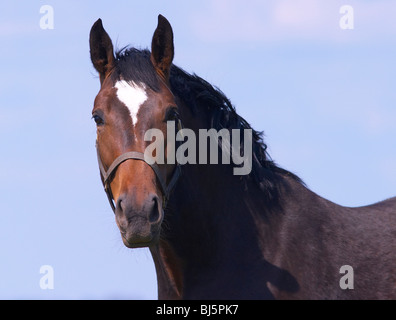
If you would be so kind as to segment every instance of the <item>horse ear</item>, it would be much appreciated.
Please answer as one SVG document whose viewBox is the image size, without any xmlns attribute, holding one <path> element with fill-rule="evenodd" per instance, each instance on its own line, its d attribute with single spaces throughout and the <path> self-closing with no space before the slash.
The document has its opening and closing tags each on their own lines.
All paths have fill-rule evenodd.
<svg viewBox="0 0 396 320">
<path fill-rule="evenodd" d="M 152 41 L 151 50 L 151 61 L 159 74 L 166 80 L 169 80 L 170 68 L 173 60 L 174 54 L 173 32 L 170 24 L 166 18 L 159 14 L 158 19 L 158 25 L 154 33 Z"/>
<path fill-rule="evenodd" d="M 100 79 L 101 85 L 105 78 L 113 67 L 115 59 L 114 57 L 112 41 L 107 33 L 104 29 L 102 24 L 102 20 L 98 19 L 94 24 L 91 29 L 90 34 L 90 50 L 91 60 L 95 68 L 99 73 Z"/>
</svg>

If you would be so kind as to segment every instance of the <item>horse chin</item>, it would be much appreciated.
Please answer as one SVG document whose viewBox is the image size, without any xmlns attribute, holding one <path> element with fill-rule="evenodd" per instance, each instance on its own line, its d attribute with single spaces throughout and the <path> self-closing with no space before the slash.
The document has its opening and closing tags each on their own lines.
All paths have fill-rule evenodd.
<svg viewBox="0 0 396 320">
<path fill-rule="evenodd" d="M 139 235 L 139 236 L 134 235 L 130 236 L 126 236 L 126 234 L 121 233 L 122 240 L 124 244 L 127 248 L 140 248 L 149 247 L 154 245 L 158 242 L 159 238 L 159 233 L 151 234 L 147 235 L 143 237 Z"/>
</svg>

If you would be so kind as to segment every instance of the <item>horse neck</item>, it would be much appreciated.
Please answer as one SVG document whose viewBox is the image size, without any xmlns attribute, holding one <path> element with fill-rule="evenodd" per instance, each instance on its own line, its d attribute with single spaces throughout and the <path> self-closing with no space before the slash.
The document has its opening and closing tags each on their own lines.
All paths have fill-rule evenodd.
<svg viewBox="0 0 396 320">
<path fill-rule="evenodd" d="M 159 293 L 159 298 L 180 298 L 188 289 L 193 277 L 197 280 L 213 278 L 220 274 L 224 275 L 225 268 L 230 272 L 240 272 L 250 263 L 262 257 L 262 242 L 258 237 L 259 233 L 269 237 L 277 230 L 278 220 L 281 215 L 277 213 L 281 208 L 277 205 L 265 203 L 260 190 L 253 182 L 245 182 L 239 177 L 223 174 L 227 169 L 217 165 L 207 166 L 187 166 L 183 168 L 183 175 L 176 188 L 165 215 L 162 239 L 158 246 L 151 250 L 156 267 Z"/>
</svg>

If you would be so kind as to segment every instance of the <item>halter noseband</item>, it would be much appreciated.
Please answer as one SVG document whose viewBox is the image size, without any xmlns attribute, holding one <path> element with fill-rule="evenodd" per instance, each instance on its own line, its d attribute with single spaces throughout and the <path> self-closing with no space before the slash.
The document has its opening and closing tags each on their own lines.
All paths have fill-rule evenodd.
<svg viewBox="0 0 396 320">
<path fill-rule="evenodd" d="M 115 212 L 115 206 L 113 201 L 113 197 L 110 185 L 110 178 L 120 164 L 127 160 L 131 159 L 143 161 L 152 168 L 157 178 L 160 183 L 161 189 L 163 196 L 163 207 L 164 209 L 169 198 L 170 194 L 174 187 L 180 175 L 181 171 L 180 165 L 181 164 L 177 163 L 171 179 L 168 185 L 167 185 L 165 180 L 161 177 L 160 172 L 159 166 L 155 163 L 151 164 L 146 161 L 143 153 L 134 151 L 128 152 L 125 153 L 116 158 L 106 171 L 102 163 L 97 143 L 96 141 L 96 146 L 98 162 L 100 171 L 103 181 L 104 188 L 113 212 Z"/>
</svg>

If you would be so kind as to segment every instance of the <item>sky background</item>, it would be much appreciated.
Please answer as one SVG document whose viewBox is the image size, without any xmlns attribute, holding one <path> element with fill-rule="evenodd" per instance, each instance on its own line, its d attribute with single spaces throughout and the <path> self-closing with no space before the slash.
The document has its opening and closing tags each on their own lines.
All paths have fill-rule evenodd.
<svg viewBox="0 0 396 320">
<path fill-rule="evenodd" d="M 189 72 L 194 72 L 218 87 L 230 98 L 239 113 L 257 130 L 263 130 L 270 155 L 281 166 L 299 175 L 312 191 L 343 206 L 362 206 L 396 195 L 396 2 L 388 0 L 364 1 L 287 0 L 267 1 L 206 0 L 194 1 L 17 1 L 3 0 L 0 5 L 0 156 L 0 299 L 155 299 L 157 287 L 154 266 L 148 249 L 128 249 L 123 245 L 99 177 L 95 148 L 96 129 L 91 114 L 94 99 L 99 89 L 99 80 L 90 60 L 88 41 L 90 27 L 100 17 L 117 48 L 131 45 L 140 48 L 150 47 L 159 12 L 172 23 L 175 39 L 175 63 Z M 354 10 L 354 30 L 342 30 L 339 26 L 341 5 L 350 4 Z M 39 26 L 41 5 L 51 5 L 54 10 L 54 30 L 42 30 Z M 41 265 L 52 265 L 54 272 L 54 290 L 40 289 Z"/>
</svg>

